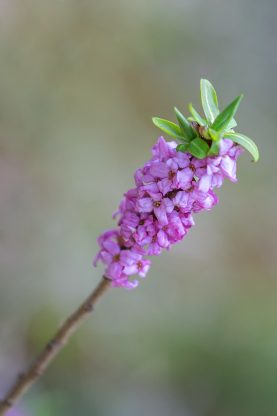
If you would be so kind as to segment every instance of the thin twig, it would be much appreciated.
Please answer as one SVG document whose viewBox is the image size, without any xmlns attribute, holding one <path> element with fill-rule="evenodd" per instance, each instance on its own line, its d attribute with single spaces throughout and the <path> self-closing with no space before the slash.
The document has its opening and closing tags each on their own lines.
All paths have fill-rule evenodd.
<svg viewBox="0 0 277 416">
<path fill-rule="evenodd" d="M 43 351 L 27 371 L 19 376 L 2 401 L 0 401 L 0 415 L 4 415 L 14 404 L 31 386 L 38 378 L 40 378 L 59 352 L 65 345 L 78 328 L 93 309 L 96 302 L 106 291 L 110 285 L 110 280 L 104 277 L 103 277 L 98 285 L 90 295 L 81 305 L 63 324 L 57 331 L 53 338 L 48 342 Z"/>
</svg>

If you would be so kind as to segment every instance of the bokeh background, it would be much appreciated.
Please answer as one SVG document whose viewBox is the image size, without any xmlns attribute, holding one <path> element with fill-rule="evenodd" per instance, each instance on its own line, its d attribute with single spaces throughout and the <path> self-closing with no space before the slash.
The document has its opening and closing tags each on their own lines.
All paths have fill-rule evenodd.
<svg viewBox="0 0 277 416">
<path fill-rule="evenodd" d="M 226 183 L 219 192 L 220 204 L 210 213 L 199 214 L 195 219 L 197 224 L 182 243 L 154 261 L 146 280 L 133 292 L 115 288 L 103 298 L 93 315 L 40 381 L 17 406 L 19 416 L 130 416 L 146 415 L 157 416 L 272 416 L 277 414 L 277 301 L 276 142 L 277 4 L 275 0 L 142 0 L 138 1 L 122 0 L 0 0 L 0 258 L 1 262 L 0 299 L 0 394 L 4 392 L 19 371 L 25 368 L 63 319 L 76 307 L 98 282 L 102 270 L 91 268 L 91 261 L 97 250 L 96 235 L 115 224 L 110 216 L 116 209 L 124 191 L 133 185 L 132 173 L 150 156 L 150 149 L 159 134 L 150 121 L 153 115 L 173 118 L 173 105 L 183 110 L 190 100 L 199 108 L 199 78 L 209 78 L 216 85 L 222 107 L 243 91 L 245 96 L 238 115 L 239 129 L 254 139 L 260 147 L 261 159 L 257 165 L 252 164 L 247 153 L 240 158 L 237 184 Z"/>
</svg>

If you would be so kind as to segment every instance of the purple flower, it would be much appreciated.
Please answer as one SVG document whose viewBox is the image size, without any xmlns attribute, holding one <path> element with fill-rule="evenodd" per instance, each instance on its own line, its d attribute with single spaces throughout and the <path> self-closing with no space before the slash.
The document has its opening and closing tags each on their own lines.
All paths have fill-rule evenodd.
<svg viewBox="0 0 277 416">
<path fill-rule="evenodd" d="M 147 254 L 148 256 L 152 256 L 154 255 L 156 256 L 161 254 L 162 250 L 163 247 L 159 243 L 157 234 L 155 235 L 154 235 L 149 245 L 147 250 Z"/>
<path fill-rule="evenodd" d="M 122 287 L 126 289 L 133 289 L 137 287 L 139 283 L 138 280 L 134 280 L 130 281 L 129 278 L 129 277 L 130 276 L 122 274 L 120 277 L 115 280 L 112 280 L 112 283 L 113 287 Z"/>
<path fill-rule="evenodd" d="M 113 285 L 130 289 L 138 285 L 138 280 L 132 280 L 131 276 L 138 275 L 144 279 L 150 267 L 150 260 L 144 256 L 160 255 L 163 249 L 169 249 L 172 245 L 183 239 L 189 230 L 194 224 L 192 214 L 211 209 L 219 202 L 213 188 L 222 186 L 225 176 L 232 181 L 236 181 L 236 160 L 243 150 L 228 139 L 223 139 L 221 142 L 219 155 L 199 160 L 189 154 L 176 151 L 177 142 L 166 142 L 161 136 L 152 149 L 152 158 L 134 173 L 135 187 L 126 192 L 117 212 L 118 222 L 118 227 L 103 233 L 98 239 L 100 249 L 94 261 L 95 266 L 99 260 L 106 266 L 105 276 L 111 280 Z"/>
<path fill-rule="evenodd" d="M 165 160 L 165 161 L 171 156 L 175 156 L 176 152 L 174 152 L 175 147 L 177 146 L 177 142 L 166 142 L 164 138 L 161 136 L 153 147 L 152 150 L 152 154 L 154 159 L 156 158 L 160 160 Z"/>
<path fill-rule="evenodd" d="M 155 215 L 160 223 L 164 225 L 168 223 L 167 214 L 168 213 L 172 212 L 173 208 L 171 201 L 167 198 L 163 198 L 163 195 L 160 193 L 151 193 L 151 196 L 138 199 L 136 207 L 138 212 L 143 213 L 149 213 L 154 212 Z"/>
<path fill-rule="evenodd" d="M 150 167 L 149 170 L 150 175 L 154 178 L 160 179 L 168 177 L 169 171 L 169 169 L 166 163 L 165 162 L 155 161 L 154 161 Z"/>
<path fill-rule="evenodd" d="M 126 267 L 125 268 L 124 272 L 128 275 L 138 274 L 140 277 L 144 278 L 146 275 L 149 269 L 151 264 L 150 260 L 145 260 L 147 259 L 143 260 L 139 260 L 131 265 Z"/>
<path fill-rule="evenodd" d="M 136 283 L 132 282 L 131 286 L 129 284 L 128 276 L 135 273 L 130 273 L 130 267 L 142 261 L 142 254 L 134 246 L 131 250 L 121 246 L 122 241 L 121 236 L 117 230 L 110 230 L 99 237 L 98 241 L 101 248 L 94 261 L 95 266 L 99 260 L 103 262 L 106 266 L 105 276 L 113 281 L 113 284 L 118 285 L 118 282 L 120 282 L 120 286 L 131 288 Z"/>
<path fill-rule="evenodd" d="M 209 190 L 208 193 L 199 192 L 198 195 L 198 199 L 194 202 L 193 207 L 193 212 L 197 213 L 203 210 L 211 210 L 218 202 L 218 198 L 216 194 L 211 190 Z"/>
<path fill-rule="evenodd" d="M 195 171 L 195 175 L 199 178 L 199 190 L 207 193 L 209 189 L 213 189 L 215 187 L 221 187 L 223 183 L 225 177 L 226 177 L 233 182 L 237 182 L 236 173 L 236 161 L 239 155 L 242 153 L 243 149 L 235 144 L 229 139 L 223 139 L 220 144 L 220 149 L 219 156 L 213 157 L 209 157 L 203 160 L 207 166 L 202 166 Z"/>
<path fill-rule="evenodd" d="M 159 245 L 164 248 L 168 248 L 173 244 L 181 240 L 185 235 L 187 231 L 183 223 L 182 223 L 180 215 L 175 211 L 175 212 L 170 215 L 169 222 L 168 224 L 160 228 L 157 235 Z"/>
<path fill-rule="evenodd" d="M 172 200 L 172 202 L 174 205 L 174 207 L 175 211 L 180 212 L 178 211 L 185 212 L 189 212 L 191 208 L 191 197 L 189 192 L 183 191 L 179 191 L 176 195 Z"/>
</svg>

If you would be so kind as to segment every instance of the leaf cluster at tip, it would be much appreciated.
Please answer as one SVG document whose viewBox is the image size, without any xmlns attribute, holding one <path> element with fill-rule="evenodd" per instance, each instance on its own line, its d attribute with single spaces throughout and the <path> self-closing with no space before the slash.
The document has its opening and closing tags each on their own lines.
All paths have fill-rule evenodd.
<svg viewBox="0 0 277 416">
<path fill-rule="evenodd" d="M 259 158 L 259 152 L 255 143 L 248 137 L 240 133 L 235 132 L 234 129 L 237 125 L 234 118 L 243 97 L 243 94 L 234 99 L 224 110 L 220 112 L 216 92 L 212 84 L 207 79 L 201 79 L 200 84 L 201 101 L 205 117 L 202 117 L 190 103 L 188 108 L 191 115 L 187 118 L 175 107 L 174 109 L 178 124 L 176 124 L 168 120 L 156 117 L 152 119 L 155 125 L 169 136 L 181 142 L 177 147 L 177 151 L 188 152 L 198 159 L 202 159 L 208 156 L 215 156 L 219 154 L 220 142 L 224 137 L 230 139 L 244 148 L 251 154 L 255 163 Z"/>
</svg>

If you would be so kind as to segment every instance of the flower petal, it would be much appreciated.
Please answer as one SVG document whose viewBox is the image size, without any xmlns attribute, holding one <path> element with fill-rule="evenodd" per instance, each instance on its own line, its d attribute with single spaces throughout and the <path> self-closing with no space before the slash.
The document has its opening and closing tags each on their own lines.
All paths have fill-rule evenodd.
<svg viewBox="0 0 277 416">
<path fill-rule="evenodd" d="M 166 178 L 168 175 L 169 170 L 165 163 L 161 162 L 156 162 L 158 163 L 153 163 L 151 167 L 150 168 L 150 173 L 156 178 L 161 178 L 159 179 Z"/>
<path fill-rule="evenodd" d="M 212 181 L 212 177 L 213 176 L 206 174 L 200 178 L 198 186 L 199 191 L 204 192 L 208 192 L 209 188 L 210 189 Z"/>
<path fill-rule="evenodd" d="M 161 225 L 166 225 L 168 222 L 166 211 L 166 210 L 163 205 L 160 205 L 160 207 L 155 207 L 154 205 L 154 212 L 158 220 Z"/>
<path fill-rule="evenodd" d="M 137 204 L 136 205 L 138 212 L 151 212 L 153 209 L 153 203 L 151 198 L 141 198 L 137 200 Z"/>
</svg>

